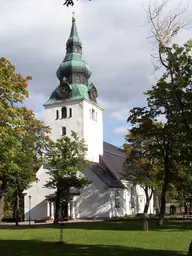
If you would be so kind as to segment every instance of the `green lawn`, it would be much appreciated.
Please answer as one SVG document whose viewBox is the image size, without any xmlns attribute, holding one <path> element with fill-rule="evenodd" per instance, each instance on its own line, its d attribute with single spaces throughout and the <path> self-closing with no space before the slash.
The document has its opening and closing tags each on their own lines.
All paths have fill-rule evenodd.
<svg viewBox="0 0 192 256">
<path fill-rule="evenodd" d="M 101 256 L 105 255 L 124 256 L 177 256 L 186 255 L 187 250 L 192 237 L 192 222 L 186 222 L 172 221 L 166 222 L 164 228 L 160 230 L 156 228 L 154 222 L 150 220 L 148 232 L 142 231 L 143 221 L 133 221 L 115 222 L 85 223 L 67 223 L 64 227 L 64 243 L 62 244 L 57 243 L 59 240 L 59 235 L 60 231 L 58 227 L 53 225 L 46 225 L 26 227 L 22 226 L 17 228 L 13 227 L 0 228 L 0 255 L 5 256 L 80 256 Z"/>
</svg>

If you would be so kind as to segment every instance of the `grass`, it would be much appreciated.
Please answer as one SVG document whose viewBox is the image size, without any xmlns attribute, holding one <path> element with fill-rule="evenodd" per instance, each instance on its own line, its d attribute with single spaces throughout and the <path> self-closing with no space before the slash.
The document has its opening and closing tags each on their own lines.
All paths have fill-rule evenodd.
<svg viewBox="0 0 192 256">
<path fill-rule="evenodd" d="M 186 255 L 187 250 L 192 237 L 192 221 L 166 221 L 163 229 L 157 229 L 153 221 L 149 221 L 149 231 L 143 231 L 143 222 L 141 221 L 129 220 L 131 221 L 115 222 L 83 223 L 65 223 L 63 233 L 65 243 L 61 244 L 57 243 L 59 240 L 60 230 L 58 226 L 50 225 L 43 225 L 12 227 L 0 228 L 0 255 L 13 256 L 53 256 L 57 255 L 62 256 L 101 256 L 105 255 L 122 256 L 177 256 Z"/>
</svg>

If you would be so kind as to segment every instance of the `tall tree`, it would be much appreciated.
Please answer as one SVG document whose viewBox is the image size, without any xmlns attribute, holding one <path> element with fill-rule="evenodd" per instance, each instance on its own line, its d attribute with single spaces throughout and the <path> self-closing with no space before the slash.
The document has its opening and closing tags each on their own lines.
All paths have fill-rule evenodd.
<svg viewBox="0 0 192 256">
<path fill-rule="evenodd" d="M 45 187 L 56 189 L 55 208 L 55 212 L 54 223 L 58 223 L 59 219 L 59 213 L 61 200 L 69 201 L 70 193 L 70 188 L 82 188 L 90 182 L 86 179 L 83 174 L 84 168 L 88 166 L 88 161 L 86 161 L 86 155 L 87 147 L 84 140 L 80 140 L 76 133 L 72 132 L 70 137 L 64 136 L 59 139 L 55 142 L 51 142 L 45 154 L 46 159 L 49 166 L 49 170 L 48 173 L 51 179 L 46 183 Z"/>
<path fill-rule="evenodd" d="M 184 174 L 184 170 L 188 170 L 189 174 L 191 171 L 191 148 L 192 150 L 191 129 L 192 125 L 191 110 L 190 106 L 192 97 L 191 85 L 192 71 L 192 61 L 191 52 L 192 44 L 189 40 L 184 46 L 180 47 L 174 44 L 172 47 L 166 48 L 160 48 L 166 56 L 167 67 L 161 79 L 146 94 L 148 97 L 147 101 L 148 105 L 147 108 L 136 108 L 131 111 L 130 121 L 137 126 L 143 120 L 147 118 L 151 119 L 152 122 L 156 122 L 159 116 L 164 116 L 166 122 L 152 130 L 150 128 L 147 133 L 145 128 L 141 133 L 148 139 L 153 136 L 157 138 L 157 147 L 159 151 L 159 161 L 162 165 L 163 174 L 162 178 L 161 201 L 160 215 L 159 216 L 158 225 L 162 225 L 165 213 L 166 197 L 167 192 L 171 183 L 181 179 Z M 191 174 L 187 176 L 190 178 Z"/>
<path fill-rule="evenodd" d="M 144 190 L 146 198 L 146 201 L 143 213 L 148 213 L 150 202 L 153 195 L 154 189 L 159 186 L 159 178 L 160 174 L 159 174 L 161 170 L 159 162 L 159 153 L 157 145 L 156 137 L 152 134 L 155 128 L 154 126 L 159 125 L 154 123 L 148 118 L 143 118 L 139 124 L 135 128 L 135 126 L 131 129 L 126 137 L 127 144 L 124 147 L 127 156 L 124 167 L 125 178 L 130 182 L 135 185 L 140 185 Z"/>
<path fill-rule="evenodd" d="M 18 202 L 18 196 L 21 192 L 21 191 L 27 187 L 34 176 L 36 168 L 35 168 L 38 162 L 41 158 L 41 152 L 44 148 L 48 139 L 46 134 L 49 130 L 43 123 L 36 119 L 32 111 L 23 106 L 23 102 L 28 95 L 27 87 L 30 77 L 23 78 L 20 74 L 15 73 L 15 67 L 8 61 L 4 58 L 0 58 L 0 63 L 0 220 L 3 213 L 4 197 L 7 191 L 10 190 L 16 195 Z"/>
<path fill-rule="evenodd" d="M 27 84 L 30 77 L 23 78 L 20 74 L 15 74 L 15 67 L 8 61 L 4 58 L 0 58 L 0 219 L 1 221 L 3 211 L 4 199 L 4 193 L 6 192 L 8 185 L 9 175 L 15 168 L 15 163 L 13 159 L 16 152 L 16 148 L 14 146 L 18 139 L 15 136 L 15 128 L 19 122 L 18 120 L 20 115 L 20 108 L 15 104 L 22 103 L 24 99 L 28 96 L 27 88 Z"/>
<path fill-rule="evenodd" d="M 16 152 L 14 161 L 17 166 L 12 172 L 12 177 L 11 175 L 12 180 L 11 184 L 15 185 L 11 188 L 15 199 L 16 211 L 16 225 L 18 225 L 19 200 L 20 194 L 21 196 L 22 191 L 26 189 L 35 178 L 36 173 L 43 161 L 42 155 L 45 149 L 46 151 L 46 146 L 49 141 L 49 137 L 46 135 L 49 130 L 49 128 L 44 125 L 41 121 L 37 120 L 33 112 L 25 107 L 21 108 L 20 124 L 15 128 L 16 132 L 15 136 L 17 137 L 17 143 L 15 146 L 17 150 Z"/>
</svg>

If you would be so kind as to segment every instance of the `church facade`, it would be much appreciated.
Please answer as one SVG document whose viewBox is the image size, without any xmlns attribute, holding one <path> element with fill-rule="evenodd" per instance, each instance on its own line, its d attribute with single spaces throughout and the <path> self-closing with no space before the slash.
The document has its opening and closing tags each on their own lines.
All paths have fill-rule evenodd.
<svg viewBox="0 0 192 256">
<path fill-rule="evenodd" d="M 71 30 L 69 38 L 66 44 L 66 54 L 64 59 L 57 71 L 57 77 L 59 81 L 59 86 L 54 90 L 49 99 L 44 105 L 44 121 L 51 129 L 50 138 L 55 141 L 62 136 L 70 136 L 72 130 L 85 140 L 88 147 L 87 157 L 92 163 L 89 167 L 85 169 L 84 174 L 91 183 L 83 189 L 79 190 L 71 190 L 70 201 L 61 203 L 60 218 L 69 217 L 75 219 L 82 219 L 111 218 L 140 213 L 142 213 L 145 205 L 145 197 L 144 190 L 138 186 L 133 186 L 128 182 L 123 180 L 122 169 L 125 158 L 123 151 L 113 145 L 103 141 L 103 109 L 97 101 L 98 93 L 96 86 L 89 82 L 91 75 L 91 69 L 84 59 L 82 52 L 82 44 L 78 35 L 75 18 L 73 16 Z M 24 210 L 25 220 L 50 219 L 54 219 L 54 190 L 45 188 L 44 185 L 49 178 L 46 165 L 42 165 L 36 174 L 37 180 L 24 193 Z M 152 199 L 148 212 L 153 213 L 153 201 Z"/>
</svg>

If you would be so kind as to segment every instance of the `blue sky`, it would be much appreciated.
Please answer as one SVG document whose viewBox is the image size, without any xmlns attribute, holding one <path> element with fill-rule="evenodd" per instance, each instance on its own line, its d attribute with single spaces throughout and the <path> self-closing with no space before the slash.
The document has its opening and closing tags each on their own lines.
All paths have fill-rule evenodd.
<svg viewBox="0 0 192 256">
<path fill-rule="evenodd" d="M 16 66 L 17 71 L 23 75 L 30 75 L 34 78 L 29 84 L 30 97 L 26 102 L 27 106 L 33 109 L 38 118 L 42 118 L 43 104 L 54 89 L 59 84 L 55 73 L 65 54 L 65 45 L 69 35 L 71 26 L 71 17 L 74 9 L 76 12 L 77 28 L 83 45 L 83 53 L 93 72 L 91 79 L 98 89 L 99 100 L 104 109 L 104 140 L 120 146 L 124 143 L 124 137 L 127 131 L 128 125 L 126 122 L 130 109 L 137 106 L 141 106 L 145 104 L 143 92 L 150 88 L 155 81 L 153 71 L 151 56 L 154 44 L 147 38 L 150 34 L 150 29 L 147 24 L 147 16 L 142 6 L 142 0 L 122 0 L 118 1 L 104 0 L 83 0 L 75 1 L 75 8 L 68 8 L 63 6 L 64 0 L 0 0 L 0 36 L 1 40 L 0 55 L 6 57 L 9 61 Z M 184 41 L 190 38 L 190 30 L 183 32 L 180 37 L 180 41 Z M 143 0 L 146 5 L 149 0 Z M 183 2 L 188 2 L 188 0 L 183 0 Z"/>
</svg>

